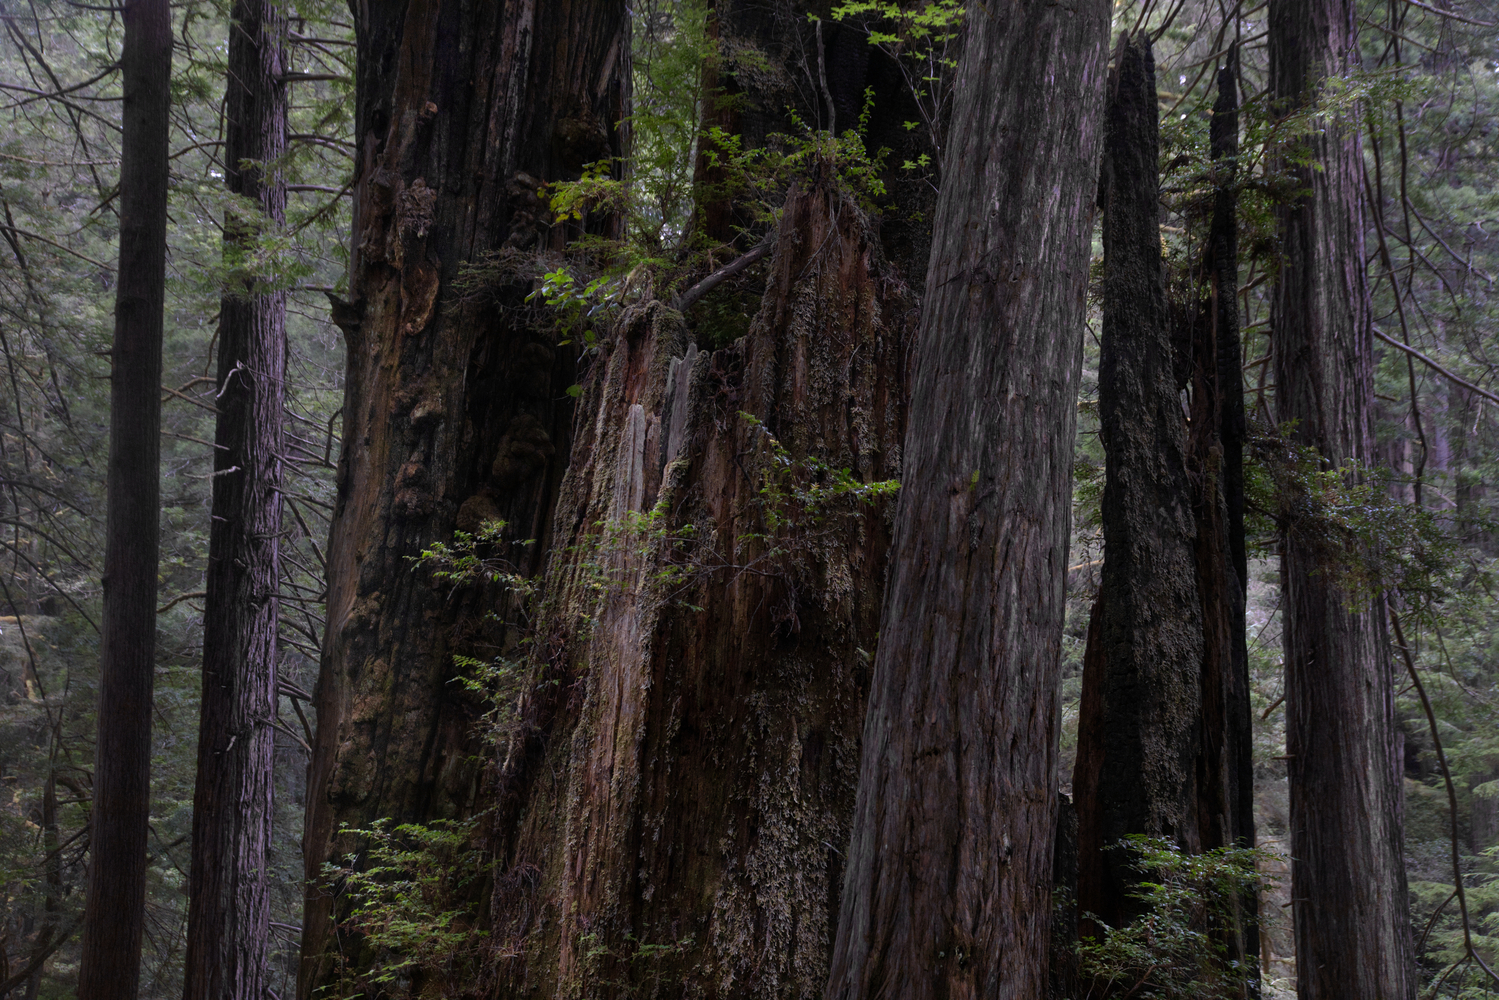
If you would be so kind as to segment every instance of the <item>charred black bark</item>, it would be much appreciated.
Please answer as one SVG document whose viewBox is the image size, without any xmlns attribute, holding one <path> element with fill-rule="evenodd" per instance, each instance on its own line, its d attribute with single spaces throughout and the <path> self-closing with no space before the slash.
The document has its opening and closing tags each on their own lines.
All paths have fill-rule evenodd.
<svg viewBox="0 0 1499 1000">
<path fill-rule="evenodd" d="M 1159 228 L 1158 117 L 1154 65 L 1147 37 L 1121 38 L 1110 88 L 1103 171 L 1104 307 L 1099 393 L 1102 438 L 1107 454 L 1103 504 L 1104 564 L 1083 684 L 1099 683 L 1099 695 L 1084 700 L 1102 713 L 1088 732 L 1100 742 L 1079 743 L 1078 770 L 1095 772 L 1078 784 L 1093 791 L 1079 802 L 1079 855 L 1088 860 L 1080 872 L 1079 906 L 1117 927 L 1139 913 L 1140 902 L 1131 898 L 1137 878 L 1129 852 L 1116 846 L 1127 835 L 1142 834 L 1172 839 L 1188 850 L 1200 850 L 1195 763 L 1200 744 L 1203 635 L 1194 554 L 1197 539 L 1185 456 L 1186 444 L 1166 297 Z"/>
<path fill-rule="evenodd" d="M 539 571 L 550 543 L 552 511 L 569 447 L 576 359 L 519 317 L 526 283 L 483 271 L 491 251 L 560 247 L 566 234 L 552 226 L 538 184 L 578 177 L 583 165 L 622 155 L 630 62 L 625 4 L 619 0 L 591 4 L 461 3 L 456 0 L 378 0 L 358 7 L 357 145 L 349 303 L 335 303 L 334 317 L 347 336 L 348 365 L 337 501 L 329 544 L 327 629 L 317 691 L 318 726 L 310 769 L 305 854 L 309 884 L 299 994 L 304 997 L 330 982 L 358 943 L 333 934 L 337 915 L 320 867 L 350 847 L 337 831 L 388 816 L 407 822 L 468 815 L 480 797 L 482 747 L 473 727 L 482 708 L 453 681 L 455 652 L 490 657 L 515 643 L 516 633 L 486 622 L 486 611 L 511 619 L 516 604 L 501 593 L 455 599 L 412 568 L 411 560 L 433 542 L 488 520 L 504 520 L 521 574 Z M 459 291 L 454 283 L 465 263 L 480 267 L 479 290 Z M 613 218 L 589 223 L 612 234 Z"/>
<path fill-rule="evenodd" d="M 1201 693 L 1201 733 L 1197 766 L 1197 822 L 1203 849 L 1254 846 L 1253 751 L 1246 626 L 1247 561 L 1244 530 L 1243 452 L 1246 432 L 1237 297 L 1238 283 L 1236 193 L 1238 130 L 1235 53 L 1218 75 L 1219 96 L 1214 106 L 1211 133 L 1216 187 L 1205 264 L 1206 299 L 1192 316 L 1191 419 L 1186 452 L 1197 531 L 1195 551 L 1203 625 L 1203 657 Z M 1257 900 L 1248 897 L 1238 909 L 1232 926 L 1217 929 L 1225 938 L 1227 960 L 1258 968 Z"/>
</svg>

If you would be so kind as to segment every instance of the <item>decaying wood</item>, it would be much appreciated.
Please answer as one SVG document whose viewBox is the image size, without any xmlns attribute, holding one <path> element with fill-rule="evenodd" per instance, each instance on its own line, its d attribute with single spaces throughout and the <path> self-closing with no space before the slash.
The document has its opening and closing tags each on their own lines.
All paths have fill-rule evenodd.
<svg viewBox="0 0 1499 1000">
<path fill-rule="evenodd" d="M 795 494 L 842 468 L 864 483 L 900 476 L 907 352 L 915 312 L 913 298 L 884 260 L 869 220 L 828 176 L 789 195 L 776 241 L 763 305 L 747 336 L 721 351 L 698 350 L 677 313 L 657 301 L 631 309 L 588 381 L 556 521 L 558 534 L 538 622 L 535 687 L 523 698 L 501 780 L 516 826 L 508 832 L 492 907 L 503 996 L 610 997 L 655 990 L 706 997 L 817 996 L 824 983 L 854 799 L 869 656 L 875 644 L 889 541 L 888 505 L 838 501 L 813 520 Z M 783 473 L 797 486 L 782 500 L 761 490 Z M 522 756 L 538 751 L 545 761 L 515 777 Z M 797 522 L 777 527 L 778 512 Z"/>
<path fill-rule="evenodd" d="M 620 0 L 586 4 L 459 3 L 454 0 L 375 0 L 355 6 L 360 40 L 355 128 L 357 145 L 349 303 L 335 303 L 334 318 L 345 333 L 348 355 L 343 441 L 329 548 L 327 626 L 316 698 L 318 725 L 310 767 L 305 849 L 308 883 L 299 994 L 304 998 L 335 979 L 343 963 L 360 959 L 358 937 L 335 934 L 335 896 L 321 868 L 358 844 L 338 831 L 385 817 L 411 822 L 466 815 L 478 797 L 480 744 L 473 731 L 479 707 L 454 680 L 454 653 L 489 657 L 515 638 L 484 612 L 511 613 L 503 595 L 453 595 L 413 569 L 411 559 L 458 527 L 504 519 L 521 574 L 537 571 L 550 540 L 550 517 L 568 448 L 575 360 L 516 316 L 527 288 L 482 276 L 463 292 L 456 283 L 464 264 L 482 267 L 491 252 L 560 246 L 566 234 L 552 226 L 538 184 L 578 177 L 583 165 L 620 156 L 630 60 L 625 4 Z"/>
</svg>

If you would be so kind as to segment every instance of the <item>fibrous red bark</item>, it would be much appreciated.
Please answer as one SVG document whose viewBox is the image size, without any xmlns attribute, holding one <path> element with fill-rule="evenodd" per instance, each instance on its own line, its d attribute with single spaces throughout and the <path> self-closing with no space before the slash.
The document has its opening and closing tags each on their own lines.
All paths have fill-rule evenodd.
<svg viewBox="0 0 1499 1000">
<path fill-rule="evenodd" d="M 934 229 L 889 583 L 865 726 L 858 799 L 827 996 L 833 1000 L 881 997 L 1037 997 L 1046 991 L 1050 929 L 1060 658 L 1076 401 L 1106 59 L 1107 4 L 1065 6 L 1022 2 L 1005 7 L 972 6 Z"/>
<path fill-rule="evenodd" d="M 454 288 L 463 264 L 484 265 L 488 252 L 560 244 L 537 185 L 577 177 L 584 165 L 620 156 L 630 65 L 625 5 L 621 2 L 537 4 L 530 0 L 472 5 L 449 0 L 378 0 L 357 7 L 356 165 L 349 302 L 335 302 L 334 317 L 346 334 L 348 365 L 337 500 L 329 546 L 327 627 L 317 692 L 318 726 L 310 768 L 305 850 L 308 884 L 299 993 L 306 998 L 335 975 L 357 940 L 336 937 L 334 901 L 321 869 L 348 847 L 338 830 L 388 816 L 410 822 L 468 815 L 479 793 L 477 704 L 455 683 L 454 653 L 487 653 L 516 635 L 486 621 L 494 594 L 453 601 L 408 561 L 458 527 L 501 518 L 518 547 L 522 574 L 537 571 L 549 544 L 551 512 L 568 451 L 574 359 L 515 315 L 528 288 L 501 280 L 482 292 Z M 500 618 L 514 609 L 501 599 Z"/>
<path fill-rule="evenodd" d="M 1407 998 L 1415 995 L 1402 848 L 1400 761 L 1396 753 L 1393 680 L 1383 594 L 1350 590 L 1313 529 L 1302 533 L 1293 519 L 1282 536 L 1282 602 L 1298 994 L 1304 1000 L 1328 998 Z M 1277 385 L 1276 416 L 1296 444 L 1310 447 L 1326 469 L 1371 461 L 1372 332 L 1364 267 L 1360 137 L 1355 115 L 1322 117 L 1314 134 L 1301 137 L 1313 162 L 1285 162 L 1300 194 L 1277 210 L 1283 258 L 1272 302 L 1271 323 Z M 1269 11 L 1270 90 L 1278 113 L 1287 114 L 1312 102 L 1321 83 L 1359 66 L 1357 12 L 1350 0 L 1271 0 Z"/>
<path fill-rule="evenodd" d="M 632 308 L 589 382 L 557 517 L 558 536 L 539 620 L 535 685 L 518 715 L 545 733 L 546 763 L 524 784 L 501 777 L 521 820 L 507 846 L 494 903 L 496 934 L 513 957 L 501 963 L 505 995 L 624 996 L 655 988 L 716 997 L 818 996 L 824 984 L 854 796 L 869 652 L 875 643 L 889 535 L 886 509 L 845 498 L 809 511 L 805 491 L 831 484 L 838 468 L 865 483 L 900 474 L 906 360 L 915 302 L 884 260 L 870 223 L 826 169 L 786 201 L 761 309 L 747 337 L 719 351 L 698 350 L 679 316 L 659 303 Z"/>
</svg>

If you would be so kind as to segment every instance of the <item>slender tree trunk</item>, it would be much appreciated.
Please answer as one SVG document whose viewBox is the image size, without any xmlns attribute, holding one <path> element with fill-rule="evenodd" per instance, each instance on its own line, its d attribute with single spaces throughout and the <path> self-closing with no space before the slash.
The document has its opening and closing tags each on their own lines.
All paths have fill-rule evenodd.
<svg viewBox="0 0 1499 1000">
<path fill-rule="evenodd" d="M 537 648 L 547 650 L 533 698 L 558 687 L 574 692 L 549 723 L 548 763 L 524 792 L 525 808 L 493 906 L 502 949 L 520 956 L 508 966 L 509 995 L 626 996 L 664 984 L 693 995 L 724 997 L 815 997 L 824 986 L 857 777 L 858 743 L 889 542 L 885 504 L 837 500 L 810 512 L 796 493 L 819 482 L 818 461 L 867 482 L 898 476 L 905 400 L 905 359 L 915 320 L 915 302 L 881 254 L 871 222 L 832 177 L 829 173 L 787 198 L 761 309 L 745 338 L 718 352 L 698 351 L 677 314 L 656 303 L 628 315 L 589 384 L 557 519 L 575 533 L 552 557 Z M 654 508 L 653 528 L 642 537 L 628 527 Z"/>
<path fill-rule="evenodd" d="M 1253 803 L 1253 747 L 1246 636 L 1247 561 L 1244 531 L 1243 455 L 1246 425 L 1243 406 L 1242 363 L 1237 302 L 1238 274 L 1235 178 L 1238 135 L 1235 53 L 1218 75 L 1219 95 L 1214 107 L 1210 138 L 1217 184 L 1205 258 L 1206 299 L 1192 316 L 1191 419 L 1187 442 L 1187 464 L 1197 531 L 1195 550 L 1198 590 L 1202 601 L 1203 651 L 1196 818 L 1203 851 L 1226 846 L 1252 847 L 1255 843 Z M 1226 960 L 1258 969 L 1257 899 L 1251 895 L 1242 902 L 1231 925 L 1215 929 L 1225 938 Z"/>
<path fill-rule="evenodd" d="M 128 0 L 123 8 L 124 38 L 121 61 L 124 99 L 120 202 L 120 238 L 111 385 L 111 426 L 108 474 L 99 707 L 90 831 L 90 858 L 78 987 L 79 1000 L 132 1000 L 137 996 L 144 916 L 150 786 L 152 692 L 154 679 L 158 551 L 161 358 L 164 316 L 170 67 L 173 36 L 167 0 Z"/>
<path fill-rule="evenodd" d="M 1281 538 L 1287 722 L 1298 987 L 1299 998 L 1410 998 L 1414 987 L 1400 820 L 1400 762 L 1396 758 L 1392 673 L 1382 597 L 1343 587 L 1315 528 L 1302 533 L 1294 520 Z M 1279 422 L 1290 423 L 1292 441 L 1314 449 L 1328 468 L 1371 461 L 1372 347 L 1363 251 L 1361 145 L 1354 114 L 1323 118 L 1304 140 L 1316 165 L 1286 163 L 1304 194 L 1277 210 L 1284 257 L 1271 308 Z M 1280 114 L 1310 103 L 1322 81 L 1358 66 L 1356 11 L 1350 0 L 1271 0 L 1269 12 L 1270 88 Z"/>
<path fill-rule="evenodd" d="M 486 254 L 561 245 L 563 232 L 552 227 L 537 183 L 579 177 L 583 165 L 620 156 L 631 59 L 623 0 L 542 5 L 524 0 L 468 5 L 452 0 L 374 0 L 358 7 L 357 163 L 350 272 L 351 302 L 334 302 L 334 317 L 346 334 L 348 364 L 337 500 L 329 544 L 327 628 L 317 690 L 318 726 L 310 769 L 305 848 L 308 882 L 299 995 L 330 983 L 360 944 L 335 935 L 334 898 L 322 877 L 322 865 L 355 845 L 338 830 L 386 816 L 411 822 L 468 814 L 480 790 L 474 725 L 482 708 L 454 681 L 456 652 L 489 657 L 517 636 L 486 622 L 486 611 L 513 614 L 502 594 L 457 601 L 412 570 L 411 558 L 458 527 L 501 518 L 516 546 L 521 573 L 536 572 L 550 543 L 551 512 L 567 454 L 572 408 L 566 389 L 576 378 L 573 357 L 523 320 L 524 283 Z M 467 261 L 481 290 L 457 291 L 453 284 Z"/>
<path fill-rule="evenodd" d="M 1054 842 L 1059 673 L 1077 385 L 1106 61 L 1107 4 L 1057 6 L 1026 0 L 1007 7 L 972 7 L 935 224 L 886 602 L 864 730 L 859 790 L 827 997 L 1038 997 L 1047 990 Z"/>
<path fill-rule="evenodd" d="M 1110 81 L 1103 163 L 1104 308 L 1099 403 L 1107 475 L 1102 504 L 1104 544 L 1102 578 L 1085 658 L 1083 704 L 1091 716 L 1080 728 L 1075 786 L 1079 815 L 1079 907 L 1118 927 L 1137 914 L 1135 858 L 1114 846 L 1127 835 L 1142 834 L 1174 840 L 1188 852 L 1201 850 L 1196 762 L 1202 739 L 1203 616 L 1196 576 L 1197 533 L 1186 461 L 1186 441 L 1165 291 L 1159 224 L 1158 115 L 1154 63 L 1147 35 L 1121 36 Z"/>
<path fill-rule="evenodd" d="M 185 968 L 184 1000 L 263 1000 L 270 916 L 267 871 L 273 809 L 273 725 L 277 710 L 278 599 L 283 383 L 285 356 L 285 292 L 268 290 L 252 276 L 237 277 L 221 303 L 218 337 L 218 409 L 206 603 L 202 685 Z M 238 0 L 230 13 L 225 139 L 226 187 L 256 206 L 231 205 L 226 219 L 224 256 L 231 269 L 252 253 L 257 240 L 284 220 L 285 190 L 278 160 L 284 154 L 287 107 L 283 82 L 285 18 L 272 0 Z"/>
</svg>

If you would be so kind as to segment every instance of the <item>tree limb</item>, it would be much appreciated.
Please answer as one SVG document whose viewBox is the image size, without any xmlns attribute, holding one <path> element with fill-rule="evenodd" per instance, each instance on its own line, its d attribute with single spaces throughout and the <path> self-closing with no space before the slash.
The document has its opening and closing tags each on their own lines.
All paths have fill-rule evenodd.
<svg viewBox="0 0 1499 1000">
<path fill-rule="evenodd" d="M 1462 378 L 1444 367 L 1416 348 L 1390 337 L 1374 326 L 1373 332 L 1379 339 L 1421 361 L 1451 381 L 1495 403 L 1499 403 L 1499 397 Z"/>
<path fill-rule="evenodd" d="M 754 263 L 767 255 L 775 247 L 775 237 L 772 235 L 731 263 L 707 276 L 687 290 L 673 304 L 673 308 L 684 313 L 721 282 L 740 273 Z"/>
</svg>

